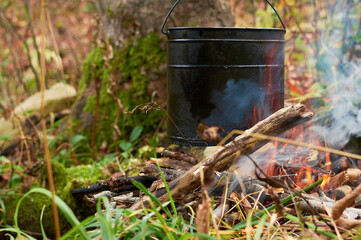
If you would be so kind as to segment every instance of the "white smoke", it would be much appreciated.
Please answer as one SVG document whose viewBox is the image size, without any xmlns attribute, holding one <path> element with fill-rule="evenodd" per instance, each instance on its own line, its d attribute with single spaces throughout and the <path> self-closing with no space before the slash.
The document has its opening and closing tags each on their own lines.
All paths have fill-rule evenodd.
<svg viewBox="0 0 361 240">
<path fill-rule="evenodd" d="M 314 133 L 318 134 L 330 146 L 336 148 L 341 148 L 345 146 L 352 137 L 361 137 L 361 61 L 355 57 L 355 52 L 360 43 L 357 37 L 360 33 L 360 10 L 361 4 L 353 1 L 336 1 L 335 6 L 332 6 L 332 14 L 323 19 L 319 25 L 323 26 L 319 29 L 320 35 L 317 43 L 319 47 L 319 52 L 316 65 L 318 81 L 322 82 L 327 90 L 327 94 L 322 96 L 326 101 L 325 109 L 328 109 L 327 114 L 320 117 L 319 125 L 314 125 L 312 129 Z M 312 58 L 316 58 L 313 54 Z"/>
<path fill-rule="evenodd" d="M 262 88 L 260 88 L 258 84 L 249 80 L 243 79 L 239 79 L 237 82 L 233 79 L 229 79 L 226 84 L 225 89 L 222 91 L 214 90 L 212 93 L 212 102 L 215 106 L 215 108 L 211 113 L 209 117 L 205 121 L 205 123 L 211 125 L 222 125 L 222 128 L 229 129 L 235 126 L 239 125 L 240 119 L 245 119 L 249 118 L 248 116 L 252 113 L 253 107 L 255 103 L 264 104 L 265 93 Z M 259 106 L 263 109 L 264 106 Z"/>
</svg>

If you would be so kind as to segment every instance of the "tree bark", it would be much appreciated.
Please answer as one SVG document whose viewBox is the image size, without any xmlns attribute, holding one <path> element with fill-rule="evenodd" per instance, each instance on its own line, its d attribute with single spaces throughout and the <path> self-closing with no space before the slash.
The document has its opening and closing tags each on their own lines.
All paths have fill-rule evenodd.
<svg viewBox="0 0 361 240">
<path fill-rule="evenodd" d="M 104 35 L 105 39 L 110 39 L 115 46 L 119 47 L 129 38 L 134 38 L 143 37 L 152 32 L 161 33 L 160 29 L 167 14 L 175 1 L 163 0 L 142 1 L 136 0 L 98 0 L 97 4 L 99 12 L 100 20 L 102 26 L 101 30 Z M 234 25 L 234 19 L 231 13 L 231 8 L 229 0 L 181 0 L 170 16 L 164 29 L 171 27 L 233 27 Z"/>
</svg>

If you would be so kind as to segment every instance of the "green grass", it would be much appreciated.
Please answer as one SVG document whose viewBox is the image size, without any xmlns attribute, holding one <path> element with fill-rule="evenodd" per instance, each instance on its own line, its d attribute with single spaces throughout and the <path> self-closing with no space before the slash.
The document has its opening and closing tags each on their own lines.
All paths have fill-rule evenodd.
<svg viewBox="0 0 361 240">
<path fill-rule="evenodd" d="M 302 238 L 303 233 L 306 228 L 332 239 L 337 237 L 333 232 L 315 226 L 311 219 L 300 214 L 296 216 L 284 213 L 281 224 L 275 220 L 275 206 L 273 205 L 263 210 L 259 210 L 253 209 L 244 220 L 233 226 L 229 226 L 225 223 L 217 230 L 211 226 L 208 234 L 199 234 L 196 230 L 196 226 L 193 222 L 196 217 L 193 210 L 189 205 L 192 215 L 190 221 L 185 220 L 181 215 L 177 213 L 175 203 L 169 194 L 169 202 L 161 203 L 148 189 L 138 182 L 132 182 L 149 197 L 149 208 L 144 207 L 138 210 L 126 209 L 121 208 L 117 209 L 112 209 L 108 199 L 104 197 L 99 199 L 96 206 L 97 210 L 97 214 L 79 222 L 72 210 L 58 197 L 56 197 L 56 202 L 60 211 L 72 226 L 70 230 L 62 234 L 61 240 L 70 239 L 95 239 L 101 236 L 104 239 L 167 239 L 171 240 L 182 239 L 217 239 L 217 234 L 223 239 L 270 239 L 279 238 L 283 239 L 290 235 Z M 19 211 L 21 211 L 21 201 L 33 193 L 41 193 L 51 198 L 51 192 L 42 188 L 35 188 L 25 194 L 17 204 L 14 216 L 14 226 L 10 226 L 3 224 L 1 231 L 5 231 L 10 239 L 14 239 L 9 233 L 16 234 L 19 240 L 22 236 L 31 240 L 36 239 L 19 228 L 17 219 Z M 303 190 L 308 190 L 318 185 L 322 181 L 318 181 Z M 283 203 L 289 202 L 294 195 L 280 201 Z M 42 238 L 46 238 L 46 229 L 42 229 Z M 354 231 L 353 234 L 358 236 L 360 233 Z M 42 218 L 40 218 L 38 223 L 42 225 Z M 289 226 L 293 226 L 291 232 Z M 5 210 L 5 205 L 1 207 Z"/>
</svg>

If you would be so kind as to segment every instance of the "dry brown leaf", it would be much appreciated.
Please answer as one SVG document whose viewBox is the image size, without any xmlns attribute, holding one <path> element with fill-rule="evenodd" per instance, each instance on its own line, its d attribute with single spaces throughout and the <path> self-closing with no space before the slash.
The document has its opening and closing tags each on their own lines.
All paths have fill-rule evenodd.
<svg viewBox="0 0 361 240">
<path fill-rule="evenodd" d="M 218 126 L 210 126 L 212 127 L 207 126 L 202 123 L 201 122 L 198 126 L 199 137 L 203 139 L 204 141 L 209 142 L 215 142 L 217 143 L 221 141 L 222 139 L 220 135 L 219 134 L 220 127 Z"/>
</svg>

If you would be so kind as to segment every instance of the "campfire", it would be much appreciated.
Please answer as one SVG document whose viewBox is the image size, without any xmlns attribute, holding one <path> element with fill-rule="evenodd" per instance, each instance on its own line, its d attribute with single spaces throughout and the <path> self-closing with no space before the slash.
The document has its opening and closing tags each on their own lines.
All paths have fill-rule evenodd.
<svg viewBox="0 0 361 240">
<path fill-rule="evenodd" d="M 259 218 L 267 212 L 275 211 L 279 222 L 289 213 L 294 213 L 298 211 L 318 219 L 318 223 L 313 226 L 320 229 L 319 233 L 333 230 L 332 221 L 345 230 L 361 225 L 361 210 L 356 207 L 361 205 L 361 187 L 357 187 L 360 182 L 361 170 L 356 167 L 354 159 L 361 159 L 359 155 L 345 152 L 327 147 L 327 142 L 323 142 L 312 133 L 312 113 L 307 112 L 304 105 L 298 104 L 280 110 L 245 131 L 234 131 L 239 136 L 228 135 L 228 139 L 223 139 L 218 147 L 209 147 L 214 151 L 200 156 L 194 155 L 180 151 L 163 150 L 163 157 L 154 159 L 145 167 L 141 171 L 141 176 L 133 178 L 108 179 L 86 188 L 77 189 L 72 191 L 75 197 L 80 198 L 84 195 L 98 193 L 87 198 L 94 203 L 99 196 L 108 196 L 114 207 L 125 207 L 133 209 L 138 209 L 149 206 L 150 201 L 154 200 L 147 194 L 142 194 L 138 196 L 131 194 L 121 195 L 127 192 L 133 192 L 139 188 L 141 183 L 163 204 L 171 199 L 176 203 L 178 213 L 189 219 L 191 214 L 186 206 L 197 209 L 199 217 L 209 213 L 210 198 L 214 199 L 213 217 L 223 221 L 227 224 L 234 225 L 233 230 L 245 223 L 244 217 L 255 209 L 261 210 L 254 216 Z M 204 224 L 200 217 L 196 224 Z"/>
<path fill-rule="evenodd" d="M 357 161 L 361 159 L 347 144 L 352 136 L 361 136 L 361 114 L 359 97 L 346 96 L 333 89 L 329 112 L 321 117 L 307 111 L 305 105 L 297 104 L 282 108 L 284 104 L 284 41 L 285 27 L 278 13 L 276 13 L 284 29 L 175 28 L 163 29 L 169 15 L 177 4 L 178 0 L 164 21 L 161 31 L 168 37 L 168 71 L 167 136 L 174 144 L 188 146 L 183 148 L 165 149 L 159 157 L 151 160 L 141 171 L 140 176 L 103 180 L 92 186 L 73 190 L 73 195 L 80 199 L 87 194 L 87 200 L 95 203 L 100 196 L 108 196 L 112 208 L 126 208 L 137 210 L 158 206 L 161 212 L 165 212 L 163 206 L 171 203 L 173 213 L 191 222 L 195 220 L 197 233 L 209 233 L 209 229 L 232 231 L 242 237 L 252 231 L 265 231 L 267 235 L 274 226 L 282 226 L 298 236 L 309 236 L 313 238 L 342 238 L 342 234 L 361 225 L 361 172 Z M 349 69 L 357 68 L 352 75 L 341 73 L 335 77 L 331 71 L 324 71 L 324 78 L 331 78 L 338 84 L 338 89 L 358 89 L 355 80 L 360 68 L 352 65 Z M 325 51 L 325 58 L 332 59 L 333 55 Z M 215 142 L 219 142 L 217 146 L 203 147 Z M 329 64 L 344 65 L 341 60 Z M 143 193 L 137 194 L 138 188 Z"/>
</svg>

